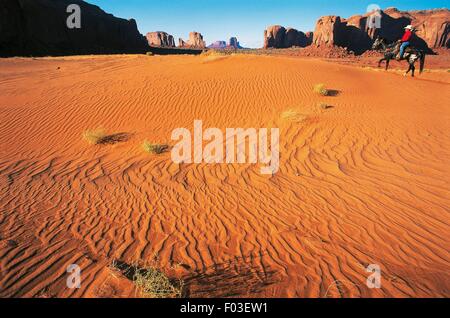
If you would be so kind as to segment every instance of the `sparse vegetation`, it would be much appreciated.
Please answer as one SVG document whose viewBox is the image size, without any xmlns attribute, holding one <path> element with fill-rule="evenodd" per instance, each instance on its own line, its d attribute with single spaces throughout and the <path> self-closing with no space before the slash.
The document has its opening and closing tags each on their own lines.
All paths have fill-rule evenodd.
<svg viewBox="0 0 450 318">
<path fill-rule="evenodd" d="M 305 119 L 307 117 L 294 109 L 289 109 L 281 113 L 280 118 L 286 120 L 287 120 L 295 122 L 299 122 Z"/>
<path fill-rule="evenodd" d="M 158 259 L 155 257 L 151 260 L 150 265 L 145 265 L 141 266 L 136 262 L 131 265 L 119 261 L 113 260 L 108 267 L 114 277 L 118 277 L 122 275 L 132 281 L 136 287 L 136 291 L 140 297 L 149 298 L 180 298 L 183 294 L 184 282 L 180 279 L 171 279 L 156 266 Z"/>
<path fill-rule="evenodd" d="M 215 49 L 210 49 L 206 51 L 202 51 L 201 56 L 204 57 L 204 62 L 210 62 L 223 59 L 230 55 L 232 53 L 228 53 L 224 51 L 214 50 Z"/>
<path fill-rule="evenodd" d="M 89 143 L 94 145 L 99 144 L 102 142 L 107 135 L 105 129 L 101 128 L 96 128 L 98 129 L 86 130 L 82 133 L 82 135 L 83 139 Z"/>
<path fill-rule="evenodd" d="M 325 86 L 325 84 L 321 83 L 319 84 L 314 85 L 313 91 L 317 94 L 321 95 L 322 96 L 327 96 L 329 95 L 329 91 Z"/>
<path fill-rule="evenodd" d="M 133 281 L 139 292 L 142 297 L 149 298 L 180 298 L 182 295 L 183 283 L 182 279 L 178 281 L 178 284 L 174 284 L 166 275 L 154 267 L 147 267 L 145 268 L 135 268 L 135 272 L 133 277 Z"/>
<path fill-rule="evenodd" d="M 143 148 L 145 152 L 156 154 L 160 154 L 164 152 L 168 149 L 168 145 L 162 144 L 155 144 L 145 140 L 142 145 Z"/>
<path fill-rule="evenodd" d="M 149 56 L 153 56 L 154 55 L 153 52 L 149 52 L 151 51 L 145 53 L 147 54 L 145 55 Z"/>
<path fill-rule="evenodd" d="M 210 49 L 202 51 L 201 56 L 224 56 L 228 54 L 223 50 Z"/>
</svg>

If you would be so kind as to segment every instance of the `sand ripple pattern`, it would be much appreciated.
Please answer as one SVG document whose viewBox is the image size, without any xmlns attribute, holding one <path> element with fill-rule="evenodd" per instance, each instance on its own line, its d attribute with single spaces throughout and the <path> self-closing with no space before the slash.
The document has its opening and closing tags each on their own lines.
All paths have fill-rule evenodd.
<svg viewBox="0 0 450 318">
<path fill-rule="evenodd" d="M 450 189 L 449 84 L 410 78 L 313 60 L 258 56 L 232 56 L 208 62 L 201 56 L 152 57 L 131 55 L 37 59 L 9 59 L 0 61 L 0 261 L 0 297 L 18 296 L 98 297 L 107 275 L 107 265 L 113 259 L 129 262 L 148 259 L 157 253 L 162 269 L 182 263 L 181 275 L 187 282 L 190 297 L 236 296 L 297 297 L 411 297 L 426 296 L 449 297 Z M 281 168 L 274 176 L 262 176 L 257 165 L 173 164 L 168 153 L 157 156 L 144 153 L 139 146 L 144 139 L 169 143 L 171 130 L 179 126 L 192 129 L 193 119 L 202 119 L 205 127 L 280 127 Z M 111 145 L 89 146 L 80 138 L 82 130 L 102 126 L 111 132 L 128 134 L 128 141 Z M 83 268 L 81 289 L 66 288 L 66 266 L 74 262 Z M 368 274 L 365 269 L 370 264 L 379 264 L 382 271 L 382 289 L 370 289 L 365 285 Z M 312 86 L 321 82 L 340 92 L 332 98 L 313 95 Z M 294 109 L 304 116 L 302 121 L 283 120 L 279 115 L 287 109 Z M 334 106 L 325 110 L 317 105 L 323 102 Z"/>
</svg>

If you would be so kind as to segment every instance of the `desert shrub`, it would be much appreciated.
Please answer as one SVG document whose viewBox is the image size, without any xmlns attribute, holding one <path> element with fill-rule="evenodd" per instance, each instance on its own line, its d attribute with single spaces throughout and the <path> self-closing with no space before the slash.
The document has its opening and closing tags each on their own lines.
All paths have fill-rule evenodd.
<svg viewBox="0 0 450 318">
<path fill-rule="evenodd" d="M 149 141 L 145 140 L 142 146 L 144 150 L 145 151 L 149 153 L 160 154 L 164 152 L 168 149 L 168 145 L 162 144 L 158 144 L 150 143 Z"/>
<path fill-rule="evenodd" d="M 133 283 L 135 285 L 137 294 L 141 297 L 150 298 L 178 298 L 183 296 L 184 281 L 180 279 L 170 279 L 163 271 L 159 270 L 157 265 L 158 260 L 156 256 L 153 259 L 143 265 L 141 262 L 133 262 L 131 265 L 114 259 L 108 266 L 113 276 L 117 278 L 121 276 L 130 279 Z"/>
<path fill-rule="evenodd" d="M 154 55 L 153 52 L 149 52 L 151 51 L 145 53 L 147 54 L 145 55 L 149 56 L 153 56 Z"/>
<path fill-rule="evenodd" d="M 104 139 L 107 135 L 105 130 L 102 128 L 97 128 L 95 129 L 90 130 L 92 129 L 85 130 L 82 134 L 83 139 L 89 143 L 90 144 L 100 144 Z"/>
<path fill-rule="evenodd" d="M 328 89 L 326 89 L 325 85 L 321 83 L 319 84 L 314 85 L 313 91 L 317 94 L 321 95 L 322 96 L 327 96 L 329 93 Z"/>
<path fill-rule="evenodd" d="M 149 298 L 178 298 L 182 296 L 183 282 L 184 281 L 180 280 L 176 283 L 172 281 L 161 271 L 154 267 L 146 267 L 144 268 L 135 268 L 134 276 L 133 277 L 133 281 L 138 291 L 142 297 Z"/>
<path fill-rule="evenodd" d="M 281 119 L 290 121 L 299 122 L 305 119 L 306 117 L 305 115 L 300 113 L 294 109 L 289 109 L 281 113 L 280 117 Z"/>
</svg>

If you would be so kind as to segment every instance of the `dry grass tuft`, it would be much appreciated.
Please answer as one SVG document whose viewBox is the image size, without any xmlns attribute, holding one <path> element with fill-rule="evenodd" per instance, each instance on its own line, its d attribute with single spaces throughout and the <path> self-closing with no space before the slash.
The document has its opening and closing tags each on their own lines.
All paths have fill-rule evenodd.
<svg viewBox="0 0 450 318">
<path fill-rule="evenodd" d="M 295 122 L 300 122 L 306 119 L 306 115 L 302 114 L 297 111 L 293 109 L 289 109 L 281 113 L 280 117 L 281 119 L 290 121 Z"/>
<path fill-rule="evenodd" d="M 327 96 L 329 95 L 329 91 L 330 90 L 326 89 L 325 84 L 322 83 L 314 85 L 313 91 L 317 94 L 321 95 L 322 96 Z"/>
<path fill-rule="evenodd" d="M 145 53 L 147 54 L 145 55 L 149 56 L 153 56 L 154 55 L 153 52 L 149 52 L 151 51 Z"/>
<path fill-rule="evenodd" d="M 156 256 L 148 263 L 141 266 L 139 262 L 135 262 L 132 264 L 128 264 L 124 262 L 113 260 L 108 266 L 113 276 L 117 278 L 118 277 L 123 276 L 132 281 L 136 288 L 137 295 L 146 298 L 178 298 L 183 297 L 184 281 L 180 279 L 170 279 L 165 273 L 158 269 L 158 258 Z"/>
<path fill-rule="evenodd" d="M 90 130 L 90 129 L 84 131 L 82 134 L 83 139 L 89 143 L 90 144 L 96 145 L 102 143 L 102 142 L 107 135 L 105 129 L 101 128 L 96 128 L 98 129 L 94 129 Z"/>
<path fill-rule="evenodd" d="M 168 145 L 164 144 L 158 144 L 150 143 L 149 141 L 145 140 L 142 145 L 143 148 L 147 153 L 160 154 L 164 152 L 168 149 Z"/>
<path fill-rule="evenodd" d="M 226 53 L 227 52 L 211 49 L 204 51 L 201 54 L 202 58 L 203 56 L 204 58 L 203 62 L 205 63 L 220 60 L 225 58 L 230 55 Z"/>
<path fill-rule="evenodd" d="M 225 52 L 213 49 L 207 49 L 209 50 L 204 50 L 201 54 L 201 56 L 226 56 L 227 54 Z"/>
<path fill-rule="evenodd" d="M 142 297 L 149 298 L 180 298 L 182 295 L 182 291 L 184 283 L 180 279 L 177 284 L 173 283 L 165 274 L 154 267 L 146 267 L 144 268 L 136 268 L 133 278 L 133 281 L 139 292 Z"/>
</svg>

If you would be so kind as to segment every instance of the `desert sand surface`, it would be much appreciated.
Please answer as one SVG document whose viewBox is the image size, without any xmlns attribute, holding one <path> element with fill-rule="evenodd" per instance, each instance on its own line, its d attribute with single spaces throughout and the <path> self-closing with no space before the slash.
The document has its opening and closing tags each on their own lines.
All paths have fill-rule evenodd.
<svg viewBox="0 0 450 318">
<path fill-rule="evenodd" d="M 394 71 L 386 72 L 317 60 L 276 56 L 237 55 L 227 56 L 166 56 L 119 55 L 49 58 L 0 58 L 0 297 L 132 297 L 136 295 L 132 282 L 111 272 L 109 265 L 113 260 L 127 263 L 144 262 L 157 256 L 158 266 L 170 276 L 184 280 L 187 297 L 450 297 L 450 134 L 450 76 L 446 70 L 429 72 L 415 78 L 405 77 Z M 157 155 L 144 152 L 141 146 L 144 139 L 174 145 L 169 136 L 174 128 L 185 127 L 192 130 L 194 119 L 202 119 L 204 127 L 280 127 L 280 169 L 275 175 L 261 175 L 257 164 L 174 164 L 169 152 Z M 121 134 L 116 143 L 90 146 L 81 136 L 82 131 L 102 126 L 111 134 Z M 81 289 L 66 288 L 68 264 L 78 264 L 82 270 Z M 382 275 L 380 290 L 366 287 L 368 264 L 379 264 Z M 336 91 L 334 96 L 319 96 L 312 91 L 318 82 Z M 333 107 L 324 109 L 321 102 Z"/>
</svg>

